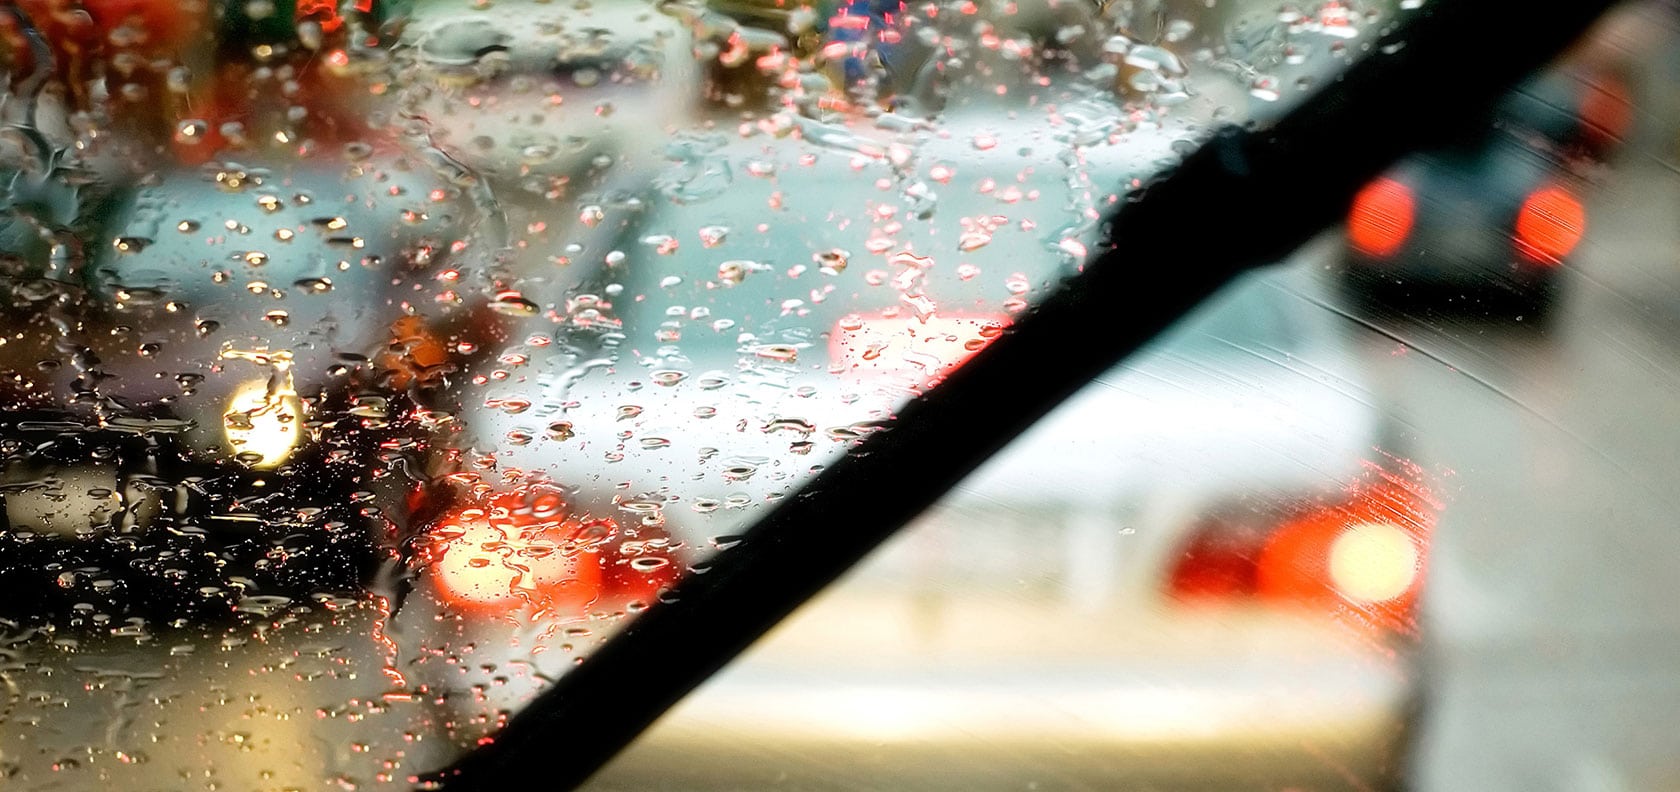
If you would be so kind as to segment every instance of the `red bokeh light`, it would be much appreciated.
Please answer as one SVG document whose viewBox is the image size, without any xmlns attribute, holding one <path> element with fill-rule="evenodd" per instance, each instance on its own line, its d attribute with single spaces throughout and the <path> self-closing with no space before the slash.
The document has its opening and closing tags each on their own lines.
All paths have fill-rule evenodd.
<svg viewBox="0 0 1680 792">
<path fill-rule="evenodd" d="M 1367 255 L 1383 257 L 1391 256 L 1398 252 L 1410 234 L 1415 220 L 1415 199 L 1410 189 L 1396 180 L 1387 177 L 1377 179 L 1367 185 L 1356 195 L 1348 218 L 1348 239 L 1354 249 Z"/>
<path fill-rule="evenodd" d="M 527 608 L 580 613 L 600 597 L 603 582 L 601 545 L 617 536 L 617 525 L 605 520 L 580 520 L 568 516 L 565 499 L 550 489 L 496 496 L 484 504 L 465 507 L 444 515 L 431 530 L 430 562 L 439 595 L 450 605 L 470 610 L 499 612 Z"/>
<path fill-rule="evenodd" d="M 1518 251 L 1526 259 L 1540 263 L 1556 264 L 1575 249 L 1585 232 L 1587 219 L 1584 206 L 1573 194 L 1560 186 L 1548 185 L 1531 193 L 1520 209 L 1515 226 L 1515 243 Z"/>
</svg>

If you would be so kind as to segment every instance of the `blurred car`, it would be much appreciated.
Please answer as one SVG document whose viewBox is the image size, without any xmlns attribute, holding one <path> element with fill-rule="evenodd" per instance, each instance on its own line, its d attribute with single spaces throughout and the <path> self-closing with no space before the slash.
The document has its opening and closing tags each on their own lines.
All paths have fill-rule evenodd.
<svg viewBox="0 0 1680 792">
<path fill-rule="evenodd" d="M 1406 160 L 1357 194 L 1348 216 L 1344 265 L 1348 293 L 1361 303 L 1420 301 L 1467 310 L 1509 311 L 1530 321 L 1543 319 L 1558 300 L 1563 269 L 1589 227 L 1585 203 L 1594 167 L 1612 155 L 1631 119 L 1629 91 L 1610 69 L 1567 63 L 1534 79 L 1501 102 L 1483 132 Z"/>
</svg>

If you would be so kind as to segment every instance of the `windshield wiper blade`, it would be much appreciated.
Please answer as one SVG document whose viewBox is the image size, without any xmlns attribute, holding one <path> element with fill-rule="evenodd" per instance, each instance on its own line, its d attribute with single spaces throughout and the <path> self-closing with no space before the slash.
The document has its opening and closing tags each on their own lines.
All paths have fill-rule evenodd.
<svg viewBox="0 0 1680 792">
<path fill-rule="evenodd" d="M 1277 261 L 1342 218 L 1356 190 L 1405 154 L 1453 138 L 1522 78 L 1559 52 L 1616 0 L 1574 0 L 1541 9 L 1529 0 L 1439 0 L 1416 12 L 1347 72 L 1270 129 L 1222 131 L 1174 170 L 1133 195 L 1104 229 L 1110 244 L 1036 309 L 931 391 L 907 404 L 887 432 L 878 433 L 815 478 L 697 572 L 685 577 L 667 596 L 515 715 L 495 739 L 427 779 L 451 789 L 567 788 L 582 783 L 668 708 L 931 504 L 981 463 L 1088 381 L 1129 355 L 1239 273 Z"/>
</svg>

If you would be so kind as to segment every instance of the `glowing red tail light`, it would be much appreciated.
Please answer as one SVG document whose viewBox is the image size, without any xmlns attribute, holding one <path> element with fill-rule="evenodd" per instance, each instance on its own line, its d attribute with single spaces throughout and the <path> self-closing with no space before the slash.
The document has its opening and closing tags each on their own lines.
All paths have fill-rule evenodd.
<svg viewBox="0 0 1680 792">
<path fill-rule="evenodd" d="M 1168 586 L 1172 594 L 1180 602 L 1220 602 L 1253 595 L 1256 589 L 1258 544 L 1251 536 L 1210 533 L 1201 534 L 1194 538 L 1172 570 Z"/>
<path fill-rule="evenodd" d="M 579 513 L 559 490 L 544 486 L 528 486 L 514 492 L 471 498 L 468 506 L 442 507 L 442 515 L 426 520 L 433 526 L 420 544 L 417 558 L 438 598 L 449 606 L 482 617 L 545 612 L 562 618 L 582 616 L 587 610 L 649 607 L 683 575 L 683 547 L 658 526 L 648 523 L 621 527 L 615 520 Z M 415 514 L 438 513 L 439 493 L 418 488 L 409 500 Z"/>
<path fill-rule="evenodd" d="M 1409 187 L 1393 179 L 1384 177 L 1367 184 L 1356 196 L 1349 214 L 1347 230 L 1349 242 L 1356 251 L 1372 256 L 1387 257 L 1397 253 L 1410 235 L 1415 221 L 1415 199 Z"/>
<path fill-rule="evenodd" d="M 661 593 L 674 585 L 681 576 L 682 568 L 679 563 L 679 556 L 665 540 L 626 542 L 620 546 L 618 557 L 606 564 L 604 582 L 608 593 L 607 598 L 625 606 L 649 606 L 656 602 Z"/>
<path fill-rule="evenodd" d="M 1579 113 L 1582 134 L 1588 143 L 1601 150 L 1609 149 L 1624 138 L 1632 124 L 1634 118 L 1632 96 L 1626 83 L 1613 74 L 1604 73 L 1594 75 L 1587 80 L 1580 104 Z"/>
<path fill-rule="evenodd" d="M 1225 528 L 1194 537 L 1168 577 L 1168 591 L 1177 602 L 1193 604 L 1255 602 L 1330 615 L 1342 623 L 1383 632 L 1412 632 L 1417 596 L 1422 585 L 1429 542 L 1439 507 L 1417 479 L 1377 470 L 1339 502 L 1306 509 L 1269 530 Z"/>
<path fill-rule="evenodd" d="M 485 504 L 463 507 L 441 518 L 430 532 L 426 555 L 439 596 L 453 606 L 477 612 L 505 612 L 528 608 L 579 613 L 601 595 L 603 573 L 600 546 L 617 535 L 617 526 L 606 520 L 582 520 L 566 516 L 566 502 L 557 492 L 545 491 L 497 496 Z"/>
<path fill-rule="evenodd" d="M 598 555 L 568 549 L 557 532 L 510 530 L 463 515 L 442 524 L 439 535 L 447 537 L 434 571 L 443 598 L 457 607 L 497 611 L 516 609 L 526 605 L 564 609 L 582 608 L 595 600 L 600 588 L 601 571 Z"/>
<path fill-rule="evenodd" d="M 1001 334 L 1008 321 L 1005 315 L 979 314 L 935 314 L 923 319 L 898 316 L 864 316 L 853 314 L 842 318 L 831 333 L 829 345 L 830 356 L 838 373 L 872 375 L 912 375 L 927 379 L 937 378 L 960 365 Z"/>
<path fill-rule="evenodd" d="M 1569 190 L 1556 185 L 1549 185 L 1531 192 L 1520 209 L 1516 220 L 1514 241 L 1517 250 L 1525 259 L 1539 263 L 1556 264 L 1575 249 L 1586 231 L 1586 214 L 1584 206 Z"/>
<path fill-rule="evenodd" d="M 1314 511 L 1279 528 L 1260 553 L 1257 572 L 1257 596 L 1267 600 L 1334 612 L 1344 620 L 1391 631 L 1408 632 L 1412 629 L 1416 601 L 1423 579 L 1428 545 L 1434 522 L 1434 509 L 1425 502 L 1412 484 L 1388 479 L 1359 489 L 1347 503 Z"/>
</svg>

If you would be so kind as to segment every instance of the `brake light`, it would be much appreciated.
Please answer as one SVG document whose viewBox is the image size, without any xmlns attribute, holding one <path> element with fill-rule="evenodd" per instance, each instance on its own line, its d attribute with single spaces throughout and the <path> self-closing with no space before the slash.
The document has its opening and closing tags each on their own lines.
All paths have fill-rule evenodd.
<svg viewBox="0 0 1680 792">
<path fill-rule="evenodd" d="M 1514 241 L 1518 252 L 1526 259 L 1537 263 L 1556 264 L 1575 249 L 1586 229 L 1586 213 L 1584 207 L 1571 192 L 1557 185 L 1549 185 L 1533 191 L 1523 203 L 1516 220 Z"/>
<path fill-rule="evenodd" d="M 469 518 L 458 518 L 440 527 L 440 534 L 449 536 L 435 568 L 441 592 L 450 603 L 467 608 L 497 610 L 516 608 L 525 604 L 548 606 L 558 603 L 585 606 L 594 599 L 599 587 L 599 560 L 592 554 L 567 553 L 561 537 L 526 531 L 510 531 Z"/>
<path fill-rule="evenodd" d="M 1625 82 L 1611 74 L 1605 73 L 1591 76 L 1585 80 L 1584 93 L 1581 99 L 1579 113 L 1582 134 L 1588 143 L 1601 151 L 1608 149 L 1623 139 L 1633 122 L 1633 106 L 1631 94 Z"/>
<path fill-rule="evenodd" d="M 866 375 L 911 374 L 930 379 L 938 377 L 956 368 L 1002 333 L 1008 322 L 1007 316 L 987 314 L 935 314 L 923 319 L 894 316 L 867 317 L 852 314 L 840 319 L 830 336 L 829 350 L 836 372 Z"/>
<path fill-rule="evenodd" d="M 1356 603 L 1381 603 L 1395 600 L 1407 594 L 1421 578 L 1422 566 L 1421 549 L 1411 533 L 1386 521 L 1347 525 L 1331 540 L 1327 559 L 1329 580 L 1333 588 L 1344 597 Z"/>
<path fill-rule="evenodd" d="M 566 517 L 566 503 L 557 493 L 541 490 L 533 493 L 499 496 L 486 505 L 463 508 L 442 518 L 431 531 L 426 554 L 440 595 L 447 603 L 467 610 L 503 612 L 527 607 L 579 613 L 598 598 L 603 584 L 600 545 L 617 535 L 617 527 L 607 520 L 582 520 Z"/>
<path fill-rule="evenodd" d="M 681 576 L 682 569 L 678 562 L 679 556 L 668 538 L 657 538 L 652 540 L 626 541 L 620 545 L 617 559 L 606 563 L 604 571 L 604 584 L 612 604 L 630 607 L 652 605 L 663 591 L 673 586 Z"/>
<path fill-rule="evenodd" d="M 1248 601 L 1324 614 L 1344 623 L 1389 632 L 1410 632 L 1438 506 L 1418 478 L 1375 469 L 1340 502 L 1306 508 L 1271 528 L 1212 523 L 1197 532 L 1173 568 L 1168 580 L 1169 592 L 1178 603 L 1234 603 Z"/>
<path fill-rule="evenodd" d="M 1363 188 L 1355 197 L 1348 219 L 1348 237 L 1350 245 L 1358 252 L 1373 256 L 1388 257 L 1397 253 L 1410 235 L 1415 219 L 1415 199 L 1409 187 L 1393 179 L 1384 177 L 1375 180 Z"/>
<path fill-rule="evenodd" d="M 1418 483 L 1384 472 L 1379 480 L 1357 488 L 1346 502 L 1311 512 L 1280 527 L 1260 553 L 1257 572 L 1257 595 L 1264 599 L 1332 612 L 1342 620 L 1398 632 L 1412 631 L 1416 599 L 1423 580 L 1428 543 L 1434 526 L 1437 506 Z"/>
<path fill-rule="evenodd" d="M 1219 602 L 1253 595 L 1256 588 L 1258 543 L 1252 534 L 1233 535 L 1215 530 L 1198 533 L 1179 559 L 1172 572 L 1169 587 L 1174 597 L 1183 602 Z"/>
</svg>

